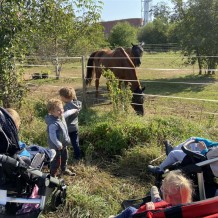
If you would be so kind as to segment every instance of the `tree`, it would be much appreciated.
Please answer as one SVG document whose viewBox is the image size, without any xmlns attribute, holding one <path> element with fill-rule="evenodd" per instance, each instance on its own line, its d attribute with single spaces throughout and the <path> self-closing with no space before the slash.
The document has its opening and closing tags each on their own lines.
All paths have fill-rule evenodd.
<svg viewBox="0 0 218 218">
<path fill-rule="evenodd" d="M 90 0 L 78 0 L 72 1 L 77 5 L 78 10 L 82 8 L 85 12 L 81 20 L 75 16 L 71 2 L 67 0 L 32 0 L 28 1 L 24 0 L 1 0 L 0 3 L 0 99 L 4 107 L 10 107 L 13 105 L 20 105 L 24 94 L 25 88 L 22 82 L 22 72 L 16 67 L 16 63 L 22 62 L 26 54 L 32 54 L 39 51 L 43 54 L 58 56 L 70 51 L 68 48 L 69 44 L 69 39 L 75 37 L 76 40 L 82 37 L 88 32 L 92 30 L 91 27 L 95 25 L 100 18 L 100 6 L 96 5 L 96 1 Z M 56 59 L 56 68 L 58 74 L 59 66 L 58 59 Z M 99 5 L 102 1 L 98 1 Z M 96 32 L 98 28 L 95 28 Z"/>
<path fill-rule="evenodd" d="M 101 41 L 103 44 L 103 30 L 98 22 L 100 18 L 100 11 L 102 2 L 98 1 L 99 5 L 96 5 L 96 1 L 90 0 L 77 0 L 73 1 L 74 9 L 70 1 L 58 0 L 49 0 L 47 1 L 43 1 L 40 7 L 40 12 L 38 18 L 38 22 L 36 34 L 35 36 L 37 48 L 37 52 L 44 56 L 53 56 L 55 59 L 54 63 L 56 68 L 56 78 L 58 79 L 60 75 L 62 62 L 58 59 L 58 56 L 72 56 L 79 53 L 84 55 L 93 43 L 93 39 L 97 36 L 99 45 Z M 75 10 L 79 15 L 77 18 L 75 15 Z"/>
<path fill-rule="evenodd" d="M 187 0 L 185 4 L 182 0 L 172 0 L 175 4 L 175 11 L 177 12 L 177 16 L 173 16 L 177 18 L 177 26 L 175 29 L 180 39 L 180 42 L 183 53 L 189 57 L 189 60 L 193 62 L 197 60 L 199 65 L 199 73 L 202 74 L 202 68 L 207 68 L 207 74 L 214 73 L 218 63 L 218 58 L 216 57 L 218 53 L 218 40 L 217 42 L 218 34 L 218 25 L 217 27 L 218 19 L 217 13 L 218 7 L 218 0 L 212 0 L 208 1 L 200 0 Z"/>
<path fill-rule="evenodd" d="M 138 39 L 139 41 L 143 41 L 148 44 L 152 44 L 165 43 L 167 42 L 167 37 L 168 25 L 167 25 L 160 19 L 155 19 L 154 21 L 149 23 L 145 26 L 141 28 L 138 34 Z"/>
<path fill-rule="evenodd" d="M 143 41 L 147 44 L 157 44 L 176 43 L 178 38 L 174 37 L 174 33 L 172 30 L 174 29 L 174 25 L 172 20 L 171 19 L 171 14 L 170 7 L 166 5 L 163 3 L 158 3 L 157 5 L 152 8 L 154 18 L 152 22 L 149 23 L 145 26 L 141 28 L 138 34 L 138 39 L 139 41 Z M 156 45 L 149 45 L 150 48 L 154 49 L 158 46 Z M 164 47 L 164 51 L 166 49 L 165 45 Z M 159 45 L 158 48 L 160 48 Z"/>
<path fill-rule="evenodd" d="M 119 46 L 124 47 L 128 47 L 132 44 L 130 43 L 135 43 L 137 40 L 137 29 L 129 24 L 128 22 L 119 22 L 113 27 L 109 35 L 108 40 L 111 46 L 114 48 Z"/>
<path fill-rule="evenodd" d="M 27 47 L 27 39 L 30 32 L 29 30 L 31 25 L 31 17 L 29 8 L 31 7 L 30 3 L 23 0 L 17 1 L 10 1 L 5 0 L 0 2 L 0 98 L 4 107 L 10 107 L 13 105 L 19 106 L 22 100 L 25 88 L 22 84 L 21 77 L 21 71 L 17 70 L 14 64 L 18 62 L 23 60 L 23 55 L 26 51 Z"/>
<path fill-rule="evenodd" d="M 36 41 L 40 46 L 40 50 L 42 55 L 51 55 L 55 56 L 60 55 L 64 56 L 68 55 L 72 55 L 75 50 L 74 45 L 78 43 L 82 39 L 83 43 L 85 40 L 90 41 L 96 36 L 103 41 L 103 30 L 98 22 L 100 18 L 100 13 L 102 1 L 98 1 L 98 3 L 96 6 L 96 1 L 90 0 L 73 0 L 73 6 L 71 1 L 57 0 L 49 0 L 42 3 L 38 20 L 37 33 L 36 38 L 40 39 L 40 43 Z"/>
<path fill-rule="evenodd" d="M 154 19 L 158 19 L 162 20 L 163 23 L 168 24 L 170 20 L 170 16 L 171 12 L 170 11 L 170 7 L 165 4 L 165 3 L 162 2 L 157 4 L 152 8 Z"/>
</svg>

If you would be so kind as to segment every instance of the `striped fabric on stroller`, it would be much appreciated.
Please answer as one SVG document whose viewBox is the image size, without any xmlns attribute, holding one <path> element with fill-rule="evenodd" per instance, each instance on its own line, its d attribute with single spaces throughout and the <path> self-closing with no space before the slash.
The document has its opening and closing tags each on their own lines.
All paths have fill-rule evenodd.
<svg viewBox="0 0 218 218">
<path fill-rule="evenodd" d="M 0 218 L 11 217 L 20 217 L 24 218 L 29 217 L 33 218 L 38 217 L 41 212 L 42 212 L 49 197 L 51 197 L 51 205 L 54 209 L 65 202 L 66 194 L 66 186 L 64 180 L 51 177 L 49 173 L 44 173 L 41 171 L 42 167 L 45 163 L 48 164 L 49 160 L 49 153 L 52 154 L 48 149 L 47 152 L 42 152 L 32 153 L 30 165 L 25 162 L 20 158 L 19 154 L 21 151 L 19 144 L 18 136 L 16 127 L 11 117 L 4 108 L 0 108 Z"/>
</svg>

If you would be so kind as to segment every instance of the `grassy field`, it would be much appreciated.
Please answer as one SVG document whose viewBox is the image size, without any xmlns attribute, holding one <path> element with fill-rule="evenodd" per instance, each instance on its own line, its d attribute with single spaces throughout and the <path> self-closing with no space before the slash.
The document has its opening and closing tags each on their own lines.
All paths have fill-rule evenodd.
<svg viewBox="0 0 218 218">
<path fill-rule="evenodd" d="M 150 54 L 144 53 L 142 64 L 137 70 L 138 77 L 142 85 L 146 86 L 144 107 L 146 112 L 145 117 L 137 117 L 130 108 L 129 114 L 122 113 L 117 117 L 111 116 L 112 106 L 107 96 L 105 78 L 100 79 L 101 94 L 99 99 L 95 99 L 94 86 L 90 87 L 86 96 L 88 109 L 82 111 L 79 118 L 80 122 L 80 141 L 84 156 L 80 162 L 75 164 L 73 160 L 69 159 L 69 165 L 71 169 L 76 171 L 77 175 L 73 178 L 68 177 L 64 178 L 68 186 L 67 204 L 56 211 L 51 211 L 48 204 L 41 217 L 46 218 L 62 217 L 73 218 L 104 218 L 117 213 L 121 210 L 121 200 L 145 196 L 154 181 L 154 177 L 147 172 L 147 165 L 154 159 L 164 155 L 154 163 L 159 163 L 165 156 L 162 141 L 167 138 L 175 145 L 191 136 L 200 136 L 209 138 L 217 141 L 218 135 L 218 99 L 217 95 L 218 85 L 218 75 L 209 76 L 203 75 L 199 76 L 197 66 L 183 65 L 183 57 L 178 53 L 164 53 Z M 61 79 L 55 80 L 54 66 L 33 66 L 24 68 L 24 75 L 29 91 L 20 112 L 22 119 L 21 138 L 28 143 L 36 143 L 47 146 L 46 134 L 46 126 L 43 119 L 46 113 L 45 104 L 49 98 L 58 97 L 58 90 L 63 86 L 73 86 L 76 90 L 79 100 L 83 100 L 82 73 L 82 63 L 78 60 L 72 61 L 68 59 L 62 66 Z M 36 73 L 49 72 L 49 79 L 31 80 L 31 74 Z"/>
<path fill-rule="evenodd" d="M 145 93 L 145 101 L 144 106 L 147 116 L 155 114 L 156 115 L 171 115 L 184 116 L 188 119 L 194 119 L 199 122 L 199 121 L 206 122 L 205 120 L 211 119 L 217 117 L 218 113 L 218 97 L 217 93 L 218 87 L 218 75 L 209 76 L 204 74 L 199 76 L 197 66 L 195 66 L 184 64 L 185 58 L 179 53 L 158 53 L 154 54 L 144 53 L 143 57 L 142 64 L 137 70 L 137 74 L 142 86 L 146 86 Z M 25 79 L 31 79 L 31 75 L 36 72 L 49 72 L 50 79 L 46 81 L 35 81 L 31 80 L 29 81 L 31 89 L 37 92 L 44 92 L 45 96 L 50 95 L 57 90 L 63 85 L 71 85 L 76 88 L 79 98 L 83 99 L 82 78 L 82 62 L 78 58 L 74 59 L 70 59 L 62 60 L 63 64 L 62 66 L 61 79 L 57 81 L 55 79 L 55 70 L 54 66 L 31 67 L 25 68 Z M 94 81 L 87 91 L 90 93 L 85 96 L 89 104 L 107 104 L 108 102 L 106 84 L 106 80 L 101 76 L 100 83 L 100 88 L 101 94 L 98 100 L 95 98 L 94 89 L 95 91 Z M 51 65 L 51 63 L 47 63 L 46 64 Z"/>
</svg>

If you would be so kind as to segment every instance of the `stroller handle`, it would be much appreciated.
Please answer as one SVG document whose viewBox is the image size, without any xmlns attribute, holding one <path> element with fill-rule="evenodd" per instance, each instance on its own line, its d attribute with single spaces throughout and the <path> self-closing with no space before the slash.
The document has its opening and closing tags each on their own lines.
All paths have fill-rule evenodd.
<svg viewBox="0 0 218 218">
<path fill-rule="evenodd" d="M 0 165 L 3 164 L 5 164 L 13 169 L 16 168 L 20 170 L 19 172 L 25 172 L 25 171 L 38 177 L 44 178 L 45 179 L 47 178 L 49 182 L 50 184 L 50 182 L 56 185 L 57 186 L 64 187 L 66 186 L 64 182 L 64 180 L 58 179 L 54 177 L 52 177 L 38 170 L 28 166 L 24 163 L 20 162 L 13 158 L 6 155 L 0 155 Z"/>
<path fill-rule="evenodd" d="M 203 155 L 192 151 L 187 147 L 191 144 L 194 143 L 195 143 L 197 142 L 193 139 L 193 140 L 188 141 L 183 144 L 181 148 L 184 153 L 189 156 L 193 158 L 196 158 L 203 161 L 207 158 Z"/>
<path fill-rule="evenodd" d="M 6 163 L 8 165 L 12 167 L 19 168 L 25 170 L 27 169 L 27 165 L 18 161 L 17 160 L 6 155 L 0 155 L 0 163 L 2 164 Z"/>
</svg>

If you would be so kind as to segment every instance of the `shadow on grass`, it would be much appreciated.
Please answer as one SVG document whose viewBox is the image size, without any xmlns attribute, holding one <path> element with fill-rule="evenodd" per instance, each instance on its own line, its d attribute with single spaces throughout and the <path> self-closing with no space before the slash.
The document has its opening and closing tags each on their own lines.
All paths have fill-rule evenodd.
<svg viewBox="0 0 218 218">
<path fill-rule="evenodd" d="M 96 93 L 95 88 L 88 88 L 86 94 L 86 103 L 88 107 L 92 106 L 110 104 L 110 99 L 108 95 L 109 95 L 109 93 L 106 86 L 101 86 L 101 89 L 100 87 L 98 97 L 96 97 Z M 82 99 L 83 93 L 83 89 L 76 89 L 77 96 L 79 96 L 79 99 Z"/>
<path fill-rule="evenodd" d="M 216 82 L 216 78 L 212 76 L 204 75 L 190 75 L 180 78 L 164 79 L 162 78 L 157 80 L 143 81 L 141 82 L 142 86 L 146 87 L 145 93 L 148 94 L 152 94 L 171 95 L 185 91 L 192 92 L 200 92 L 204 90 L 204 88 L 211 84 Z"/>
</svg>

